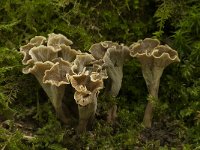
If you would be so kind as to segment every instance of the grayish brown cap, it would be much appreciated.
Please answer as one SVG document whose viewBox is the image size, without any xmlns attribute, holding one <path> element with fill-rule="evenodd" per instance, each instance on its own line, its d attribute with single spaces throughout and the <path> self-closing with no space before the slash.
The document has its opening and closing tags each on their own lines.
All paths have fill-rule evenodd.
<svg viewBox="0 0 200 150">
<path fill-rule="evenodd" d="M 71 62 L 72 62 L 76 59 L 76 55 L 80 55 L 81 53 L 82 52 L 78 50 L 78 51 L 74 49 L 73 49 L 69 46 L 67 46 L 63 44 L 61 45 L 60 46 L 61 49 L 58 53 L 59 57 L 61 57 L 65 60 Z"/>
<path fill-rule="evenodd" d="M 108 49 L 103 58 L 104 63 L 104 67 L 119 67 L 123 66 L 124 63 L 126 59 L 129 59 L 130 57 L 129 52 L 130 54 L 129 48 L 126 46 L 120 45 L 116 45 L 118 46 L 113 46 L 109 48 Z"/>
<path fill-rule="evenodd" d="M 20 54 L 21 52 L 24 56 L 23 61 L 22 59 L 22 64 L 26 65 L 31 63 L 33 62 L 31 56 L 29 54 L 30 49 L 33 49 L 31 48 L 39 46 L 43 44 L 44 44 L 44 43 L 46 39 L 45 37 L 41 36 L 34 36 L 36 37 L 32 38 L 28 44 L 20 47 Z"/>
<path fill-rule="evenodd" d="M 45 63 L 41 62 L 36 62 L 33 64 L 29 65 L 24 68 L 23 68 L 22 72 L 25 74 L 29 74 L 30 73 L 36 75 L 42 79 L 44 75 L 44 72 L 49 69 L 54 65 L 52 62 L 48 61 L 44 62 Z"/>
<path fill-rule="evenodd" d="M 90 63 L 93 61 L 95 61 L 95 59 L 92 55 L 87 53 L 84 53 L 80 55 L 76 55 L 76 59 L 74 61 L 72 68 L 73 73 L 78 75 L 79 73 L 79 75 L 83 74 L 86 70 L 86 68 L 91 67 L 92 67 L 94 66 Z"/>
<path fill-rule="evenodd" d="M 96 72 L 91 72 L 90 78 L 92 82 L 97 82 L 99 80 L 103 80 L 108 78 L 106 70 L 101 70 L 100 72 L 99 68 Z"/>
<path fill-rule="evenodd" d="M 54 47 L 56 51 L 60 51 L 61 50 L 60 45 L 64 44 L 65 45 L 67 46 L 73 44 L 73 42 L 63 35 L 61 34 L 50 33 L 52 34 L 48 34 L 48 37 L 47 46 L 53 46 Z"/>
<path fill-rule="evenodd" d="M 79 76 L 81 75 L 76 75 L 70 76 L 70 80 L 73 87 L 79 92 L 89 91 L 92 92 L 95 90 L 99 90 L 103 88 L 103 81 L 104 75 L 102 78 L 102 75 L 98 74 L 98 75 L 95 79 L 93 75 L 91 78 L 91 73 L 90 75 L 88 71 L 86 71 L 83 75 Z"/>
<path fill-rule="evenodd" d="M 143 53 L 152 53 L 153 49 L 159 45 L 160 45 L 160 41 L 156 39 L 148 38 L 143 39 L 145 40 L 139 40 L 131 45 L 130 47 L 131 51 L 131 54 L 134 55 L 134 53 L 138 53 L 136 52 Z"/>
<path fill-rule="evenodd" d="M 42 36 L 36 36 L 30 40 L 30 43 L 36 46 L 39 46 L 45 43 L 46 41 L 46 37 Z"/>
<path fill-rule="evenodd" d="M 69 78 L 68 77 L 70 76 L 67 76 L 72 74 L 71 68 L 72 64 L 67 61 L 63 60 L 62 58 L 58 58 L 57 60 L 56 58 L 56 63 L 52 66 L 50 70 L 46 70 L 45 73 L 43 80 L 44 83 L 48 83 L 52 85 L 59 86 L 66 84 L 70 84 Z"/>
<path fill-rule="evenodd" d="M 123 76 L 123 65 L 125 61 L 125 60 L 130 59 L 130 54 L 129 47 L 125 46 L 122 44 L 120 45 L 111 41 L 105 41 L 92 45 L 90 49 L 91 50 L 89 50 L 94 57 L 99 60 L 102 60 L 103 64 L 102 66 L 104 70 L 105 68 L 108 76 L 111 81 L 110 89 L 107 89 L 110 94 L 115 97 L 117 96 L 121 87 L 121 84 Z"/>
<path fill-rule="evenodd" d="M 96 97 L 99 90 L 103 88 L 103 78 L 105 77 L 100 77 L 100 74 L 95 76 L 98 76 L 94 79 L 95 78 L 90 76 L 92 75 L 88 72 L 90 71 L 85 71 L 85 73 L 81 75 L 76 75 L 70 76 L 70 80 L 72 85 L 75 89 L 76 91 L 74 97 L 76 101 L 76 103 L 82 106 L 85 106 L 93 102 L 94 98 L 94 96 Z"/>
<path fill-rule="evenodd" d="M 102 61 L 98 61 L 90 54 L 85 53 L 81 55 L 77 55 L 72 68 L 73 72 L 73 75 L 69 77 L 72 86 L 76 91 L 74 97 L 76 101 L 76 103 L 82 106 L 85 106 L 93 102 L 96 98 L 98 96 L 99 90 L 103 88 L 103 79 L 106 79 L 107 77 L 106 71 L 104 70 L 102 70 L 102 66 L 99 65 L 103 62 Z"/>
<path fill-rule="evenodd" d="M 33 47 L 29 52 L 29 54 L 34 62 L 40 62 L 51 61 L 56 58 L 57 58 L 58 54 L 56 50 L 51 46 L 47 46 L 41 45 L 37 47 Z"/>
<path fill-rule="evenodd" d="M 94 58 L 98 60 L 99 59 L 103 59 L 104 56 L 108 48 L 113 47 L 111 46 L 116 46 L 119 44 L 115 43 L 111 42 L 113 41 L 104 41 L 102 42 L 93 44 L 90 48 L 89 51 L 93 56 Z"/>
<path fill-rule="evenodd" d="M 132 44 L 130 47 L 130 54 L 132 57 L 136 57 L 143 65 L 154 66 L 154 65 L 158 67 L 165 67 L 174 62 L 179 62 L 180 60 L 178 56 L 178 53 L 167 45 L 159 45 L 160 43 L 157 39 L 153 39 L 147 38 L 142 41 L 143 40 L 140 40 L 136 43 Z"/>
<path fill-rule="evenodd" d="M 93 103 L 94 99 L 96 99 L 98 94 L 98 91 L 96 91 L 91 93 L 87 93 L 81 92 L 76 91 L 74 95 L 74 98 L 77 104 L 81 106 L 85 106 L 89 104 Z"/>
<path fill-rule="evenodd" d="M 50 81 L 46 83 L 43 82 L 43 78 L 45 74 L 46 71 L 49 70 L 51 71 L 56 68 L 55 64 L 49 61 L 44 61 L 46 62 L 35 62 L 35 63 L 32 68 L 30 66 L 23 69 L 23 71 L 25 74 L 30 73 L 34 75 L 36 77 L 43 89 L 46 93 L 51 101 L 57 112 L 58 113 L 62 113 L 62 109 L 60 107 L 60 103 L 62 103 L 62 101 L 61 101 L 64 95 L 65 87 L 65 86 L 56 86 L 57 84 L 48 84 L 46 84 L 50 82 Z M 63 120 L 65 119 L 61 116 L 58 116 L 62 118 L 59 118 Z M 53 65 L 55 67 L 52 69 Z M 63 114 L 58 114 L 61 115 Z M 60 84 L 61 85 L 61 82 Z"/>
<path fill-rule="evenodd" d="M 34 75 L 37 79 L 44 90 L 50 99 L 52 99 L 52 97 L 56 94 L 52 93 L 51 88 L 51 86 L 43 83 L 43 78 L 46 70 L 49 70 L 54 64 L 52 62 L 48 61 L 44 62 L 45 63 L 41 62 L 35 62 L 34 66 L 32 63 L 32 66 L 27 66 L 22 70 L 24 74 L 26 74 L 30 73 Z"/>
</svg>

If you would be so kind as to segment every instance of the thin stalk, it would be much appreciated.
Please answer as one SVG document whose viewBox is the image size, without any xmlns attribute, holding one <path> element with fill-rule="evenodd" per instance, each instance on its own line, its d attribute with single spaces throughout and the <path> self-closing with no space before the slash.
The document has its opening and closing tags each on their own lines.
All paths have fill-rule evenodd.
<svg viewBox="0 0 200 150">
<path fill-rule="evenodd" d="M 143 67 L 143 70 L 142 70 L 144 78 L 145 79 L 149 94 L 148 104 L 147 104 L 144 115 L 143 122 L 145 127 L 150 128 L 151 128 L 152 124 L 153 113 L 154 109 L 154 100 L 157 101 L 158 101 L 158 95 L 160 80 L 160 78 L 162 75 L 164 68 L 157 67 L 153 67 L 152 69 L 147 67 Z"/>
</svg>

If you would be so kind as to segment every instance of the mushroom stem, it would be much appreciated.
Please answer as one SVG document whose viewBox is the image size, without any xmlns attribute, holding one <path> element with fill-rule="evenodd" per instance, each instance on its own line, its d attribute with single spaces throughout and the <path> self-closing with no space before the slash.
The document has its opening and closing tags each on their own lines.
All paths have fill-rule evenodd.
<svg viewBox="0 0 200 150">
<path fill-rule="evenodd" d="M 107 115 L 107 122 L 112 124 L 113 122 L 114 124 L 115 119 L 116 121 L 117 115 L 117 105 L 115 104 L 108 110 Z"/>
<path fill-rule="evenodd" d="M 142 65 L 142 70 L 143 76 L 145 80 L 148 89 L 149 95 L 149 96 L 153 98 L 153 100 L 151 99 L 148 100 L 148 103 L 145 110 L 143 121 L 145 127 L 150 128 L 151 128 L 152 124 L 153 113 L 154 107 L 154 100 L 158 101 L 158 95 L 160 80 L 160 78 L 162 75 L 164 68 L 156 67 L 151 68 L 153 69 L 143 66 Z"/>
<path fill-rule="evenodd" d="M 91 128 L 89 127 L 92 125 L 95 115 L 97 107 L 97 98 L 95 95 L 94 98 L 93 102 L 85 106 L 78 105 L 79 115 L 79 124 L 77 128 L 77 134 L 83 133 L 85 132 L 87 127 Z"/>
<path fill-rule="evenodd" d="M 52 97 L 50 97 L 50 99 L 55 109 L 57 117 L 62 120 L 65 124 L 69 124 L 70 122 L 70 118 L 66 116 L 68 114 L 69 116 L 69 110 L 68 110 L 66 106 L 65 108 L 65 113 L 63 109 L 63 105 L 62 101 L 64 96 L 65 90 L 65 85 L 62 85 L 58 87 L 54 85 L 51 85 L 51 92 L 53 92 Z"/>
<path fill-rule="evenodd" d="M 111 87 L 110 92 L 111 96 L 116 97 L 118 94 L 120 90 L 122 82 L 123 74 L 123 66 L 119 66 L 121 67 L 115 67 L 112 69 L 108 68 L 110 69 L 107 69 L 108 74 L 111 79 Z"/>
<path fill-rule="evenodd" d="M 71 119 L 67 118 L 63 110 L 62 105 L 62 101 L 64 94 L 65 90 L 65 86 L 63 85 L 59 86 L 61 87 L 56 87 L 58 86 L 43 83 L 42 79 L 43 75 L 42 74 L 38 72 L 35 72 L 33 73 L 39 82 L 45 92 L 49 98 L 51 102 L 52 103 L 55 110 L 58 118 L 62 120 L 64 123 L 68 124 L 70 120 Z M 65 112 L 69 112 L 70 111 L 66 109 Z"/>
<path fill-rule="evenodd" d="M 113 67 L 107 69 L 107 72 L 110 78 L 108 80 L 106 88 L 105 95 L 106 97 L 110 97 L 114 98 L 117 97 L 118 94 L 120 90 L 122 82 L 123 74 L 123 66 L 118 66 L 120 67 L 115 67 L 111 68 Z M 112 124 L 116 120 L 117 114 L 117 106 L 115 103 L 109 110 L 108 108 L 107 117 L 107 122 Z"/>
</svg>

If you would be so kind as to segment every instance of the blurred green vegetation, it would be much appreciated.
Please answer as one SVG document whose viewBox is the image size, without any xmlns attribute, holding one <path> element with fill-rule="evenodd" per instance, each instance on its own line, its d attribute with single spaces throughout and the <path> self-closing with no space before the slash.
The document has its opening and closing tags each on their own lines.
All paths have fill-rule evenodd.
<svg viewBox="0 0 200 150">
<path fill-rule="evenodd" d="M 0 148 L 8 150 L 39 149 L 64 150 L 69 149 L 151 149 L 182 149 L 187 150 L 200 148 L 200 118 L 198 114 L 200 110 L 200 5 L 199 0 L 98 0 L 1 0 L 0 3 Z M 159 94 L 160 101 L 156 106 L 156 111 L 152 129 L 144 129 L 141 123 L 144 111 L 147 101 L 147 89 L 141 71 L 140 64 L 134 59 L 126 63 L 124 67 L 124 75 L 123 84 L 119 95 L 116 100 L 118 107 L 118 117 L 116 123 L 112 125 L 108 124 L 103 118 L 100 110 L 92 130 L 79 137 L 75 136 L 75 131 L 59 122 L 56 118 L 54 111 L 46 96 L 37 82 L 35 78 L 31 75 L 23 75 L 21 72 L 22 67 L 21 62 L 22 57 L 18 52 L 20 46 L 25 44 L 31 38 L 37 35 L 46 35 L 53 32 L 60 33 L 66 36 L 74 42 L 73 47 L 84 51 L 88 50 L 91 44 L 106 40 L 110 40 L 129 45 L 133 42 L 148 37 L 157 37 L 161 42 L 169 45 L 174 49 L 178 51 L 181 61 L 180 63 L 170 65 L 165 70 L 161 79 Z M 106 104 L 99 97 L 99 106 Z M 28 138 L 23 135 L 28 135 L 35 138 Z"/>
</svg>

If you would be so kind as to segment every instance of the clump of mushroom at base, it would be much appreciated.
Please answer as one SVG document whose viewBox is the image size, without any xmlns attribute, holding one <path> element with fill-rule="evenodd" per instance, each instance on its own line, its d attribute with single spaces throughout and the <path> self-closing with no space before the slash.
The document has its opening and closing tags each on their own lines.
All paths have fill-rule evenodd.
<svg viewBox="0 0 200 150">
<path fill-rule="evenodd" d="M 106 71 L 102 69 L 102 62 L 95 59 L 92 55 L 87 53 L 83 53 L 79 50 L 72 49 L 70 45 L 73 43 L 71 40 L 67 39 L 64 35 L 52 33 L 48 35 L 48 39 L 42 36 L 37 36 L 31 39 L 27 45 L 21 47 L 20 51 L 24 56 L 22 62 L 25 66 L 22 71 L 25 74 L 31 73 L 35 76 L 46 93 L 55 109 L 58 118 L 62 120 L 65 124 L 71 124 L 72 116 L 71 118 L 73 112 L 69 109 L 74 106 L 65 106 L 63 102 L 68 101 L 68 96 L 66 96 L 66 92 L 68 95 L 68 85 L 71 84 L 70 88 L 75 90 L 74 95 L 75 102 L 77 103 L 76 107 L 78 108 L 79 120 L 79 124 L 77 129 L 78 133 L 84 132 L 89 124 L 91 124 L 96 112 L 97 104 L 97 98 L 100 91 L 103 87 L 103 80 L 107 78 Z"/>
<path fill-rule="evenodd" d="M 172 49 L 167 45 L 160 45 L 160 43 L 157 39 L 147 38 L 143 40 L 139 40 L 138 42 L 134 43 L 130 46 L 130 55 L 133 57 L 138 59 L 141 64 L 142 68 L 142 73 L 146 83 L 148 90 L 149 94 L 153 99 L 158 100 L 158 93 L 160 81 L 163 71 L 168 65 L 174 62 L 179 62 L 180 60 L 176 51 Z M 150 128 L 152 124 L 153 112 L 153 101 L 149 100 L 145 110 L 145 112 L 143 120 L 144 126 Z"/>
<path fill-rule="evenodd" d="M 61 34 L 50 33 L 47 38 L 42 36 L 37 36 L 31 39 L 29 43 L 21 47 L 20 50 L 24 57 L 21 64 L 25 65 L 22 71 L 25 74 L 31 73 L 35 76 L 46 93 L 55 109 L 58 118 L 62 120 L 65 124 L 70 124 L 72 117 L 71 105 L 65 106 L 64 102 L 68 101 L 68 87 L 74 91 L 70 91 L 73 95 L 72 99 L 76 107 L 79 122 L 77 129 L 77 133 L 81 133 L 90 128 L 96 113 L 97 105 L 97 100 L 100 90 L 104 88 L 104 80 L 106 80 L 104 97 L 108 98 L 110 97 L 114 98 L 118 96 L 121 87 L 123 76 L 123 64 L 132 57 L 136 58 L 140 61 L 142 68 L 142 73 L 148 89 L 149 94 L 153 99 L 158 100 L 158 93 L 160 81 L 164 68 L 174 62 L 180 62 L 176 51 L 172 49 L 167 45 L 160 45 L 159 41 L 155 39 L 147 38 L 134 43 L 129 47 L 122 44 L 115 43 L 111 41 L 106 41 L 94 44 L 93 44 L 89 50 L 90 53 L 84 53 L 79 50 L 72 49 L 71 46 L 73 42 Z M 145 112 L 143 121 L 145 127 L 151 127 L 153 114 L 153 102 L 149 99 Z M 107 121 L 113 123 L 116 117 L 117 105 L 112 103 L 112 105 L 107 114 Z"/>
<path fill-rule="evenodd" d="M 64 36 L 60 34 L 51 33 L 47 39 L 42 36 L 37 36 L 31 39 L 27 45 L 20 47 L 20 51 L 24 56 L 22 63 L 27 66 L 21 71 L 25 74 L 31 73 L 35 76 L 46 93 L 53 105 L 56 111 L 57 116 L 65 123 L 69 123 L 70 119 L 67 116 L 65 112 L 68 112 L 68 110 L 63 111 L 62 101 L 64 96 L 66 84 L 70 84 L 69 79 L 66 78 L 66 74 L 72 74 L 71 70 L 72 62 L 76 55 L 80 53 L 79 51 L 72 50 L 70 46 L 72 42 Z M 70 53 L 66 54 L 67 50 Z M 67 58 L 67 55 L 71 55 L 69 56 Z"/>
</svg>

